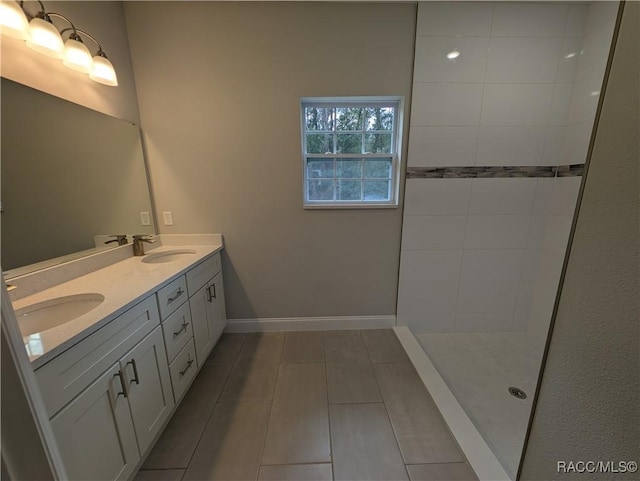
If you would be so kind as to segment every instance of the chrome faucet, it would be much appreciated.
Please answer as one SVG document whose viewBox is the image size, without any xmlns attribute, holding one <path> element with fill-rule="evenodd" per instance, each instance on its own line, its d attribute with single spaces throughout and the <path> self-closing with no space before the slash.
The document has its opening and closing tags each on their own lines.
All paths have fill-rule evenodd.
<svg viewBox="0 0 640 481">
<path fill-rule="evenodd" d="M 128 235 L 125 234 L 121 235 L 112 235 L 108 237 L 114 237 L 114 239 L 107 241 L 104 242 L 104 244 L 108 244 L 112 243 L 117 242 L 118 246 L 126 245 L 128 242 L 127 236 Z"/>
<path fill-rule="evenodd" d="M 133 235 L 133 246 L 134 256 L 141 256 L 145 255 L 144 248 L 144 242 L 151 243 L 157 242 L 150 237 L 152 236 L 144 235 Z"/>
</svg>

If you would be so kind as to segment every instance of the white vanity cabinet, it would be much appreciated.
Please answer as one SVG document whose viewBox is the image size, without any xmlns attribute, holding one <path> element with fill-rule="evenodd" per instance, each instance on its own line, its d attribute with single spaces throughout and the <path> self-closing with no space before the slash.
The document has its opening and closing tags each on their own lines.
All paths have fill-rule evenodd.
<svg viewBox="0 0 640 481">
<path fill-rule="evenodd" d="M 195 351 L 198 364 L 202 366 L 222 333 L 226 324 L 226 319 L 220 257 L 218 253 L 200 263 L 189 271 L 186 276 L 189 300 L 195 345 Z"/>
<path fill-rule="evenodd" d="M 163 332 L 175 402 L 179 403 L 191 384 L 198 371 L 194 346 L 192 320 L 190 305 L 187 301 L 187 290 L 186 277 L 182 275 L 157 292 L 158 303 L 160 311 Z"/>
<path fill-rule="evenodd" d="M 51 426 L 70 481 L 71 480 L 85 481 L 90 479 L 111 480 L 127 479 L 132 473 L 140 458 L 128 402 L 124 397 L 120 382 L 121 365 L 117 362 L 51 420 Z"/>
<path fill-rule="evenodd" d="M 174 400 L 171 387 L 162 331 L 160 325 L 119 361 L 127 390 L 127 396 L 140 452 L 144 453 L 159 432 L 170 415 L 174 406 Z"/>
<path fill-rule="evenodd" d="M 150 444 L 164 426 L 174 407 L 164 342 L 155 297 L 151 296 L 37 370 L 36 375 L 51 417 L 51 425 L 63 458 L 70 480 L 86 481 L 90 479 L 111 480 L 127 479 Z"/>
<path fill-rule="evenodd" d="M 192 267 L 178 272 L 167 281 L 160 281 L 150 294 L 96 330 L 36 369 L 35 374 L 62 458 L 71 481 L 103 480 L 130 480 L 172 415 L 176 406 L 184 396 L 225 327 L 225 310 L 220 255 L 216 253 L 206 257 Z"/>
</svg>

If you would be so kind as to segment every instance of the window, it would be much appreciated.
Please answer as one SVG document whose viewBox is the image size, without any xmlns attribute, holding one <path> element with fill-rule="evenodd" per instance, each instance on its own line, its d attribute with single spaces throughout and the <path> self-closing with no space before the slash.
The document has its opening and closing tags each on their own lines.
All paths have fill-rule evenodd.
<svg viewBox="0 0 640 481">
<path fill-rule="evenodd" d="M 304 188 L 304 208 L 324 207 L 376 207 L 397 206 L 397 190 L 399 166 L 401 103 L 401 98 L 358 97 L 354 98 L 304 98 L 301 103 Z"/>
</svg>

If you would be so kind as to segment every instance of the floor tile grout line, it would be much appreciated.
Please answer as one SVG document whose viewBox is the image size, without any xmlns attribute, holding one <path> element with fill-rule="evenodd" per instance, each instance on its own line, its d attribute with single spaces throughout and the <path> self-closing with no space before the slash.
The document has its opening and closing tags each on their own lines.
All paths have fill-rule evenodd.
<svg viewBox="0 0 640 481">
<path fill-rule="evenodd" d="M 305 462 L 285 463 L 269 464 L 265 465 L 261 465 L 261 467 L 270 467 L 291 466 L 304 466 L 323 465 L 327 465 L 332 464 L 332 463 L 324 461 L 312 461 L 310 462 Z"/>
<path fill-rule="evenodd" d="M 355 402 L 351 401 L 345 402 L 335 402 L 329 403 L 329 406 L 351 405 L 364 405 L 379 404 L 383 404 L 385 403 L 381 400 L 382 401 L 373 401 Z"/>
<path fill-rule="evenodd" d="M 388 407 L 379 381 L 372 363 L 371 363 L 374 376 L 384 407 L 387 417 L 393 433 L 395 442 L 401 457 L 408 480 L 410 480 L 410 476 L 408 470 L 404 453 L 400 445 L 397 432 L 393 422 L 392 422 Z M 370 360 L 369 352 L 367 348 L 367 353 Z"/>
<path fill-rule="evenodd" d="M 322 351 L 324 360 L 323 364 L 324 366 L 325 380 L 327 408 L 326 413 L 327 411 L 328 434 L 329 448 L 331 471 L 331 479 L 334 480 L 335 479 L 334 470 L 334 460 L 333 447 L 331 426 L 330 413 L 329 392 L 329 387 L 327 369 L 327 363 L 326 361 L 327 357 L 325 349 L 325 338 L 324 334 L 321 334 Z"/>
<path fill-rule="evenodd" d="M 225 377 L 225 379 L 218 395 L 209 415 L 204 424 L 204 428 L 201 433 L 196 444 L 194 449 L 185 468 L 181 480 L 184 479 L 199 445 L 205 432 L 208 425 L 219 403 L 232 371 L 236 364 L 240 353 L 244 345 L 245 340 L 247 336 L 243 336 L 241 344 L 228 372 Z M 208 360 L 208 356 L 207 359 L 203 365 L 204 366 Z M 211 352 L 209 356 L 211 356 Z"/>
<path fill-rule="evenodd" d="M 365 346 L 365 350 L 367 354 L 371 368 L 375 378 L 378 389 L 387 417 L 390 426 L 391 426 L 394 437 L 395 442 L 401 457 L 405 471 L 407 475 L 407 480 L 411 479 L 410 478 L 404 455 L 400 445 L 396 431 L 391 419 L 387 405 L 384 398 L 382 390 L 374 369 L 373 368 L 374 363 L 371 361 L 371 357 L 368 346 L 364 339 L 364 334 L 361 334 L 361 337 Z"/>
<path fill-rule="evenodd" d="M 271 398 L 268 415 L 266 428 L 264 434 L 258 464 L 256 476 L 256 481 L 259 477 L 261 467 L 263 466 L 262 462 L 266 446 L 266 441 L 268 437 L 269 431 L 271 424 L 271 415 L 273 410 L 273 406 L 275 399 L 276 389 L 278 382 L 280 378 L 280 368 L 282 365 L 282 361 L 284 354 L 284 348 L 286 341 L 287 336 L 286 332 L 282 332 L 282 337 L 283 337 L 277 369 L 277 374 L 274 383 L 272 391 Z"/>
</svg>

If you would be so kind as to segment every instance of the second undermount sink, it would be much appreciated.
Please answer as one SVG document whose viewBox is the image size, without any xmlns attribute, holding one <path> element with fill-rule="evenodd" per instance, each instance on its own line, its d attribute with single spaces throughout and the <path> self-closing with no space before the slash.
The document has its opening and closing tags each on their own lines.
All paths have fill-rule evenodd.
<svg viewBox="0 0 640 481">
<path fill-rule="evenodd" d="M 105 299 L 102 294 L 94 293 L 85 293 L 51 299 L 34 304 L 15 311 L 19 327 L 23 336 L 27 336 L 53 328 L 75 319 L 89 312 L 99 306 Z"/>
<path fill-rule="evenodd" d="M 172 262 L 183 259 L 186 255 L 187 256 L 195 255 L 196 251 L 192 249 L 175 249 L 161 252 L 153 253 L 146 255 L 142 260 L 143 263 L 163 263 Z"/>
</svg>

